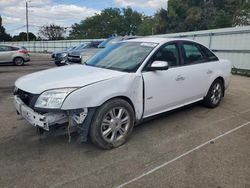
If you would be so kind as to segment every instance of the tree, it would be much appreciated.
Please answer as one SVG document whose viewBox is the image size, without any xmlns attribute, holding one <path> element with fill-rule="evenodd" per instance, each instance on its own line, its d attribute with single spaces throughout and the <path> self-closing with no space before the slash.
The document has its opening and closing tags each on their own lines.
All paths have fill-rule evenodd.
<svg viewBox="0 0 250 188">
<path fill-rule="evenodd" d="M 249 25 L 250 23 L 250 1 L 246 0 L 232 0 L 227 4 L 230 4 L 226 7 L 230 10 L 231 10 L 230 12 L 233 16 L 233 26 L 245 25 Z"/>
<path fill-rule="evenodd" d="M 13 36 L 12 41 L 26 41 L 27 39 L 27 33 L 25 32 L 21 32 L 17 35 Z M 36 37 L 33 33 L 29 32 L 29 40 L 31 41 L 34 40 L 32 41 L 36 40 Z"/>
<path fill-rule="evenodd" d="M 42 26 L 39 30 L 39 33 L 38 34 L 41 39 L 50 40 L 60 40 L 64 39 L 64 35 L 66 32 L 64 28 L 60 26 L 53 24 L 49 24 L 51 25 L 46 25 Z"/>
<path fill-rule="evenodd" d="M 142 22 L 142 14 L 138 13 L 137 11 L 133 11 L 132 8 L 128 7 L 129 8 L 123 8 L 122 11 L 123 30 L 125 31 L 124 35 L 136 35 L 138 32 L 138 28 L 139 26 Z M 123 34 L 122 32 L 121 34 Z"/>
<path fill-rule="evenodd" d="M 73 39 L 84 38 L 105 38 L 111 35 L 117 34 L 118 35 L 143 35 L 160 34 L 191 31 L 212 29 L 237 26 L 242 25 L 250 25 L 250 0 L 172 0 L 168 0 L 168 10 L 163 9 L 159 9 L 154 16 L 146 16 L 131 9 L 130 7 L 122 9 L 116 8 L 109 8 L 105 9 L 99 14 L 87 18 L 79 23 L 74 24 L 70 33 L 69 38 Z"/>
<path fill-rule="evenodd" d="M 95 14 L 94 16 L 86 18 L 86 19 L 81 21 L 78 25 L 78 23 L 72 25 L 72 29 L 70 32 L 69 38 L 71 39 L 86 38 L 104 38 L 108 37 L 112 35 L 124 35 L 137 34 L 138 30 L 138 26 L 142 23 L 142 14 L 141 14 L 136 11 L 135 11 L 128 7 L 128 8 L 121 9 L 117 8 L 109 8 L 105 9 L 99 14 Z"/>
<path fill-rule="evenodd" d="M 156 27 L 156 32 L 159 33 L 180 32 L 189 31 L 209 29 L 229 27 L 240 25 L 250 25 L 250 1 L 242 0 L 203 0 L 205 1 L 197 0 L 168 0 L 168 12 L 162 9 L 158 11 L 155 15 Z"/>
<path fill-rule="evenodd" d="M 154 17 L 150 16 L 144 16 L 142 20 L 142 22 L 138 27 L 138 33 L 136 33 L 140 36 L 142 36 L 153 35 L 156 31 L 155 25 L 155 21 Z"/>
<path fill-rule="evenodd" d="M 2 25 L 2 18 L 0 15 L 0 41 L 11 41 L 11 36 L 10 35 L 6 33 L 5 29 Z"/>
</svg>

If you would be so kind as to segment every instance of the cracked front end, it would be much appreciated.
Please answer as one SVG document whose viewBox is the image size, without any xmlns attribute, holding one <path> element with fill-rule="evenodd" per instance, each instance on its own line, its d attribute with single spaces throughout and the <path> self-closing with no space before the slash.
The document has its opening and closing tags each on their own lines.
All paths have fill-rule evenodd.
<svg viewBox="0 0 250 188">
<path fill-rule="evenodd" d="M 68 89 L 53 91 L 47 91 L 41 94 L 42 95 L 32 94 L 16 88 L 14 92 L 14 99 L 16 111 L 20 115 L 33 126 L 41 128 L 47 131 L 51 128 L 56 125 L 64 125 L 69 126 L 69 119 L 73 119 L 73 124 L 70 126 L 75 126 L 83 123 L 87 115 L 87 108 L 83 109 L 73 110 L 62 110 L 60 109 L 65 97 L 74 89 Z M 64 91 L 65 93 L 61 92 Z"/>
</svg>

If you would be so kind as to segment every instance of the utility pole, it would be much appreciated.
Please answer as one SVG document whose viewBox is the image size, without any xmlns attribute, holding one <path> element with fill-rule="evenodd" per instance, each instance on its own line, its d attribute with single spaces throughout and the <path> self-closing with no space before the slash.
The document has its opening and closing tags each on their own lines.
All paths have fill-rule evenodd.
<svg viewBox="0 0 250 188">
<path fill-rule="evenodd" d="M 27 43 L 29 40 L 29 28 L 28 15 L 28 0 L 26 0 L 26 22 L 27 36 Z"/>
</svg>

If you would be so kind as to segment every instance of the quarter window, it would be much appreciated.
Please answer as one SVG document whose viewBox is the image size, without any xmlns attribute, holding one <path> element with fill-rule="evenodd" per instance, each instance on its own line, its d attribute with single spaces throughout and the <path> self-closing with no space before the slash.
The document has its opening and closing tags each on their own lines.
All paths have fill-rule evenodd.
<svg viewBox="0 0 250 188">
<path fill-rule="evenodd" d="M 20 49 L 16 47 L 15 47 L 10 47 L 11 52 L 12 51 L 16 51 Z"/>
<path fill-rule="evenodd" d="M 193 43 L 183 43 L 184 55 L 184 64 L 189 65 L 187 64 L 201 63 L 205 61 L 206 60 L 206 56 L 202 53 L 202 51 L 198 46 L 197 44 Z"/>
<path fill-rule="evenodd" d="M 205 47 L 200 45 L 201 48 L 203 53 L 205 54 L 207 61 L 217 61 L 218 59 L 219 58 L 215 56 L 210 50 Z"/>
</svg>

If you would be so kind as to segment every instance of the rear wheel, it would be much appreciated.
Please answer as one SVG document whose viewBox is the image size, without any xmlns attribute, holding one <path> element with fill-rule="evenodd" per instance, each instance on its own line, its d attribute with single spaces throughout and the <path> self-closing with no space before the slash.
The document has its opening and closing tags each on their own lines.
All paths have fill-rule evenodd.
<svg viewBox="0 0 250 188">
<path fill-rule="evenodd" d="M 208 107 L 213 108 L 217 107 L 220 103 L 222 99 L 224 92 L 224 88 L 223 83 L 220 79 L 216 79 L 212 84 L 213 85 L 211 85 L 206 97 L 205 97 L 203 101 L 204 105 Z"/>
<path fill-rule="evenodd" d="M 24 65 L 24 59 L 20 57 L 16 57 L 14 60 L 14 64 L 18 66 L 20 66 Z"/>
<path fill-rule="evenodd" d="M 110 149 L 115 148 L 120 146 L 126 142 L 133 129 L 134 123 L 134 113 L 133 109 L 129 103 L 122 99 L 115 99 L 108 101 L 101 106 L 100 106 L 95 115 L 91 125 L 90 136 L 93 143 L 99 147 L 103 149 Z"/>
</svg>

